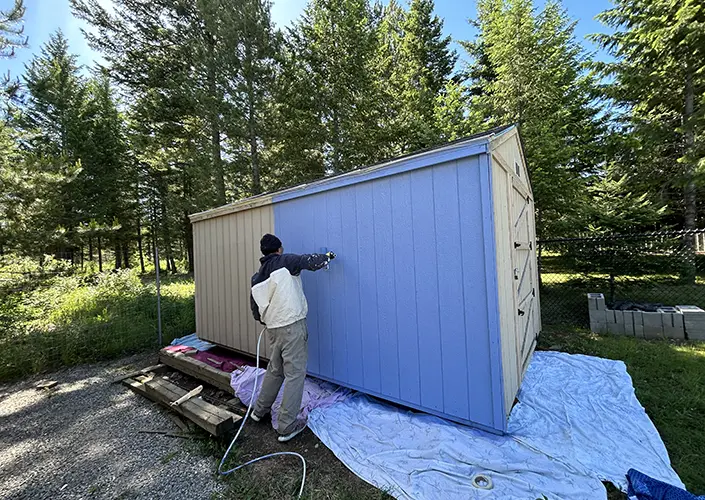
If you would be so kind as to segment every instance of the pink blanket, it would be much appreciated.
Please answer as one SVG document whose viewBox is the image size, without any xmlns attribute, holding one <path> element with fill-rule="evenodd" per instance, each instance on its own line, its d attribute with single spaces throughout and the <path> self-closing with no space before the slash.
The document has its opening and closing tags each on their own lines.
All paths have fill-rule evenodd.
<svg viewBox="0 0 705 500">
<path fill-rule="evenodd" d="M 304 385 L 304 392 L 302 400 L 302 408 L 296 419 L 306 423 L 309 414 L 314 408 L 325 407 L 346 399 L 354 392 L 351 390 L 307 376 Z M 254 392 L 256 397 L 259 393 L 264 376 L 265 370 L 260 368 L 258 372 L 256 368 L 252 366 L 245 366 L 240 370 L 233 372 L 231 376 L 231 386 L 242 403 L 248 406 L 253 395 L 255 373 L 258 373 L 257 388 Z M 272 408 L 272 426 L 276 429 L 278 413 L 281 404 L 282 392 L 281 390 Z"/>
</svg>

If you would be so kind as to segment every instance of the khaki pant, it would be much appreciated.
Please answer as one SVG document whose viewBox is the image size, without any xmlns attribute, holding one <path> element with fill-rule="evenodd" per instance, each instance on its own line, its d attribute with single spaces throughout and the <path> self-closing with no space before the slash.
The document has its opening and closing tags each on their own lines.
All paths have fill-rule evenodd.
<svg viewBox="0 0 705 500">
<path fill-rule="evenodd" d="M 307 362 L 307 348 L 308 332 L 305 318 L 285 327 L 268 329 L 267 334 L 270 347 L 270 359 L 259 396 L 254 409 L 254 413 L 261 418 L 270 411 L 283 383 L 284 387 L 282 402 L 278 417 L 278 434 L 283 435 L 291 433 L 295 428 L 295 421 L 301 406 Z"/>
</svg>

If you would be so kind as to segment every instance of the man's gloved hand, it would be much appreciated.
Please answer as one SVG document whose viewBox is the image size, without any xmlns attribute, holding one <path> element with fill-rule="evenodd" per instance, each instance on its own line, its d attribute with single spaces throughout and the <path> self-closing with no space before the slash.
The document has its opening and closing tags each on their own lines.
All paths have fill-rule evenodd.
<svg viewBox="0 0 705 500">
<path fill-rule="evenodd" d="M 336 254 L 333 252 L 327 252 L 325 255 L 327 256 L 329 260 L 332 260 L 336 258 Z"/>
</svg>

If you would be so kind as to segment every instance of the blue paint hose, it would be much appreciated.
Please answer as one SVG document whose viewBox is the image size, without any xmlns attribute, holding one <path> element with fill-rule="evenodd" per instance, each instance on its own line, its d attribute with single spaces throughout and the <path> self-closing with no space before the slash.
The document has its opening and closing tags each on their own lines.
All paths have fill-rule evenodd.
<svg viewBox="0 0 705 500">
<path fill-rule="evenodd" d="M 218 474 L 225 476 L 247 466 L 260 461 L 278 456 L 293 456 L 297 457 L 301 460 L 303 469 L 301 484 L 298 495 L 299 499 L 302 495 L 305 483 L 306 473 L 306 462 L 303 456 L 298 453 L 292 452 L 278 452 L 265 455 L 256 458 L 228 470 L 222 471 L 225 462 L 231 450 L 239 436 L 252 410 L 253 404 L 255 399 L 254 395 L 257 388 L 257 382 L 259 370 L 260 350 L 261 341 L 266 327 L 259 334 L 256 350 L 256 369 L 254 382 L 254 386 L 251 399 L 245 416 L 242 420 L 241 424 L 235 436 L 228 447 L 223 457 L 220 462 L 218 469 Z"/>
</svg>

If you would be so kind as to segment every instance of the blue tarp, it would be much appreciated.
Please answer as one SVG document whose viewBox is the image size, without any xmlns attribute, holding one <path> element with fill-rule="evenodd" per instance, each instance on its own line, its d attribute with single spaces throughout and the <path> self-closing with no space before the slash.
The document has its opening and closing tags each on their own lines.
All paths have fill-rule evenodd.
<svg viewBox="0 0 705 500">
<path fill-rule="evenodd" d="M 696 496 L 682 489 L 650 477 L 634 469 L 629 469 L 627 476 L 629 485 L 628 490 L 628 495 L 631 500 L 705 500 L 705 496 Z"/>
<path fill-rule="evenodd" d="M 214 344 L 201 340 L 198 338 L 196 333 L 195 333 L 179 338 L 173 340 L 170 345 L 183 345 L 195 348 L 199 351 L 205 351 L 210 349 L 215 346 Z"/>
</svg>

